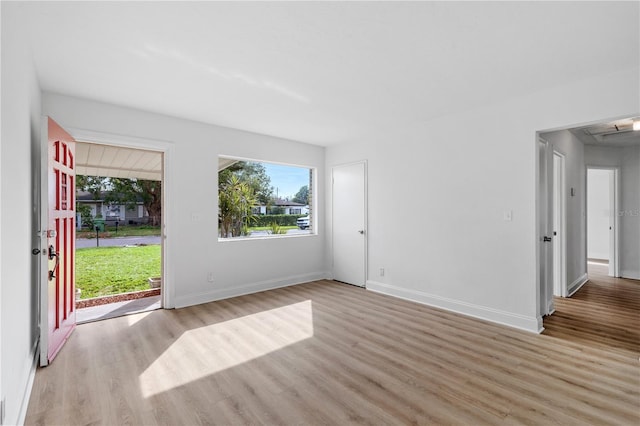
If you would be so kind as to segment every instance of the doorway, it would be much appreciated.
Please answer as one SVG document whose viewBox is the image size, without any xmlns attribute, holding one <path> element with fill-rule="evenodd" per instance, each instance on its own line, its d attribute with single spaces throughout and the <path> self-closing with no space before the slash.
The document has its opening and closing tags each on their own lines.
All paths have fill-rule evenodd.
<svg viewBox="0 0 640 426">
<path fill-rule="evenodd" d="M 95 143 L 77 142 L 77 225 L 76 254 L 77 322 L 81 323 L 104 319 L 161 308 L 162 252 L 161 224 L 162 220 L 162 174 L 163 152 Z"/>
<path fill-rule="evenodd" d="M 608 275 L 612 277 L 618 276 L 617 225 L 616 221 L 617 189 L 617 168 L 598 168 L 588 167 L 587 173 L 587 262 L 596 264 L 607 265 Z"/>
<path fill-rule="evenodd" d="M 160 222 L 161 234 L 161 274 L 162 278 L 160 304 L 162 308 L 169 309 L 175 307 L 173 282 L 172 253 L 170 244 L 167 244 L 166 236 L 170 231 L 170 226 L 173 208 L 170 202 L 172 198 L 172 181 L 174 150 L 174 142 L 125 136 L 121 135 L 77 128 L 68 128 L 69 132 L 73 135 L 78 143 L 85 143 L 97 146 L 107 146 L 138 151 L 151 151 L 162 155 L 160 167 L 154 171 L 156 177 L 160 175 L 162 180 L 161 195 L 163 209 Z M 122 158 L 111 156 L 103 156 L 100 163 L 95 165 L 101 165 L 108 169 L 123 169 L 125 164 Z M 136 170 L 136 177 L 150 179 L 155 175 L 141 174 L 149 170 Z M 102 172 L 94 172 L 94 174 L 106 174 Z M 114 163 L 109 166 L 108 161 Z M 118 176 L 122 178 L 131 176 Z"/>
<path fill-rule="evenodd" d="M 366 249 L 367 244 L 366 225 L 367 214 L 366 209 L 367 202 L 366 195 L 366 162 L 359 162 L 351 164 L 333 167 L 332 172 L 332 199 L 333 205 L 332 216 L 333 230 L 332 234 L 333 250 L 333 276 L 335 280 L 365 288 L 366 280 L 367 256 Z"/>
</svg>

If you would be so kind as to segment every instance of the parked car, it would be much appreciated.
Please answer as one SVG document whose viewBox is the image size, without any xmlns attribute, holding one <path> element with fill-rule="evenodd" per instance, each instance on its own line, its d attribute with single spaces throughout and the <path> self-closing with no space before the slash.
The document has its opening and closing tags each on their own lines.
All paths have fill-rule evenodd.
<svg viewBox="0 0 640 426">
<path fill-rule="evenodd" d="M 307 217 L 301 217 L 297 219 L 297 226 L 302 230 L 308 229 L 310 226 L 310 216 L 305 216 Z"/>
</svg>

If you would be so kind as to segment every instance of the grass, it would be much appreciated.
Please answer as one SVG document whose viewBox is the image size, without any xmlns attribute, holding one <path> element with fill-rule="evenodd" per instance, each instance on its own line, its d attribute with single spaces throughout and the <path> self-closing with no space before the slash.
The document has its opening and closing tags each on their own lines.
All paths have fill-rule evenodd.
<svg viewBox="0 0 640 426">
<path fill-rule="evenodd" d="M 100 238 L 127 237 L 134 236 L 158 236 L 161 234 L 159 225 L 158 227 L 143 225 L 141 226 L 119 226 L 117 232 L 115 226 L 107 226 L 104 232 L 99 232 Z M 81 230 L 76 232 L 76 238 L 95 238 L 96 235 L 95 230 L 91 231 L 87 230 Z"/>
<path fill-rule="evenodd" d="M 83 299 L 149 289 L 148 278 L 161 276 L 161 264 L 160 245 L 150 245 L 148 246 L 120 247 L 86 248 L 76 250 L 76 287 L 82 290 L 81 297 Z"/>
</svg>

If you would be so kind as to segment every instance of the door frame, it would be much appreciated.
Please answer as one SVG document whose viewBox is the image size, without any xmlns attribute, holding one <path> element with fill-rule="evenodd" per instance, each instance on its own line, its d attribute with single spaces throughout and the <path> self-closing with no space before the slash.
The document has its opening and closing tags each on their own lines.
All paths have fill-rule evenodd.
<svg viewBox="0 0 640 426">
<path fill-rule="evenodd" d="M 619 218 L 618 213 L 620 210 L 620 168 L 617 166 L 608 166 L 586 165 L 585 170 L 585 186 L 587 194 L 589 193 L 588 174 L 588 170 L 607 170 L 612 172 L 613 176 L 609 189 L 609 207 L 611 214 L 609 222 L 613 229 L 609 236 L 609 262 L 608 275 L 614 277 L 619 277 L 619 257 L 620 252 L 619 247 L 620 240 L 619 229 Z M 587 244 L 588 238 L 588 216 L 585 222 L 585 244 Z M 585 206 L 588 198 L 588 194 L 585 198 Z M 585 215 L 589 214 L 585 207 Z"/>
<path fill-rule="evenodd" d="M 567 297 L 567 276 L 566 271 L 567 247 L 566 228 L 567 230 L 566 206 L 567 202 L 566 191 L 566 156 L 555 148 L 553 151 L 553 168 L 554 214 L 554 260 L 553 264 L 554 278 L 554 296 Z"/>
<path fill-rule="evenodd" d="M 169 201 L 173 199 L 172 177 L 174 172 L 174 158 L 175 144 L 170 141 L 157 140 L 126 136 L 76 128 L 70 127 L 65 129 L 79 142 L 101 145 L 107 145 L 119 147 L 159 152 L 163 154 L 162 189 L 161 251 L 161 269 L 162 273 L 161 294 L 161 307 L 165 309 L 175 308 L 175 295 L 173 261 L 173 255 L 170 244 L 167 244 L 167 238 L 171 236 L 170 232 L 173 215 L 172 205 Z"/>
<path fill-rule="evenodd" d="M 368 252 L 369 240 L 368 235 L 369 231 L 368 224 L 368 164 L 367 160 L 360 160 L 347 163 L 342 163 L 331 166 L 330 184 L 331 192 L 331 267 L 333 272 L 334 266 L 335 246 L 334 237 L 335 233 L 334 229 L 334 187 L 333 183 L 334 179 L 334 171 L 336 168 L 352 166 L 361 164 L 363 165 L 364 181 L 364 201 L 363 199 L 364 221 L 364 281 L 363 288 L 367 288 L 368 274 L 368 262 L 369 264 Z"/>
</svg>

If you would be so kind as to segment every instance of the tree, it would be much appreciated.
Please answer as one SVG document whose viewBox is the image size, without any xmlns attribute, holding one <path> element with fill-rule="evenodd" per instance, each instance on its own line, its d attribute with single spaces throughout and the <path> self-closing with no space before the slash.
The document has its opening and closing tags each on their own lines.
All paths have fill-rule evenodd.
<svg viewBox="0 0 640 426">
<path fill-rule="evenodd" d="M 76 203 L 76 212 L 80 213 L 81 217 L 81 225 L 89 228 L 90 229 L 94 229 L 94 220 L 91 213 L 91 209 L 89 206 Z"/>
<path fill-rule="evenodd" d="M 120 203 L 125 205 L 129 209 L 134 209 L 140 199 L 143 205 L 146 210 L 149 217 L 149 223 L 154 226 L 158 226 L 161 224 L 162 210 L 162 194 L 161 181 L 137 179 L 110 178 L 109 181 L 111 188 L 110 192 L 105 196 L 105 201 L 112 203 Z"/>
<path fill-rule="evenodd" d="M 102 194 L 109 185 L 109 177 L 96 176 L 76 175 L 76 190 L 86 191 L 92 194 L 93 200 L 96 201 L 96 206 L 98 200 L 102 199 Z M 81 212 L 82 224 L 84 226 L 88 226 L 93 229 L 93 219 L 90 212 L 85 209 L 89 208 L 85 206 L 81 207 L 76 201 L 76 211 Z M 101 212 L 101 205 L 96 211 L 96 217 L 102 217 Z"/>
<path fill-rule="evenodd" d="M 230 174 L 227 179 L 219 184 L 219 203 L 220 221 L 221 237 L 233 237 L 248 234 L 248 229 L 249 223 L 255 218 L 251 210 L 257 201 L 253 188 L 247 182 L 241 181 L 239 177 L 234 174 Z"/>
<path fill-rule="evenodd" d="M 302 204 L 307 205 L 309 200 L 309 194 L 308 185 L 303 185 L 300 189 L 296 194 L 293 199 L 293 201 Z"/>
<path fill-rule="evenodd" d="M 246 183 L 252 190 L 257 200 L 261 203 L 268 205 L 272 199 L 273 190 L 270 179 L 263 164 L 255 162 L 239 161 L 219 172 L 219 188 L 228 181 L 231 175 L 236 176 L 240 182 Z"/>
<path fill-rule="evenodd" d="M 108 186 L 109 178 L 100 176 L 96 176 L 76 175 L 76 189 L 79 190 L 86 191 L 92 194 L 94 200 L 99 200 L 102 196 L 102 192 L 105 191 Z"/>
</svg>

